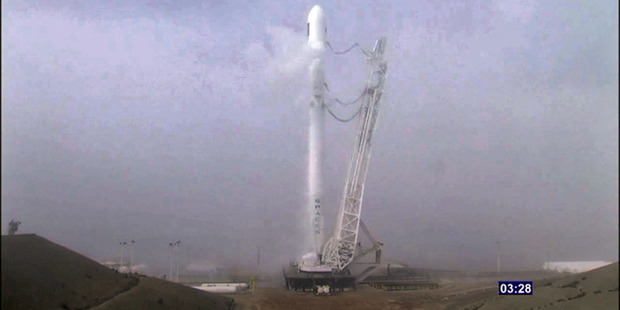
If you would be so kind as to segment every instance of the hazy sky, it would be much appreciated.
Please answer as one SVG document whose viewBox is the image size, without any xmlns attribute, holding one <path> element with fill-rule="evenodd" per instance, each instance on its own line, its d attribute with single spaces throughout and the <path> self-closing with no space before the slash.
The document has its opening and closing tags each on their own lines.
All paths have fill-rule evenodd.
<svg viewBox="0 0 620 310">
<path fill-rule="evenodd" d="M 154 274 L 167 269 L 170 242 L 181 240 L 182 269 L 198 270 L 224 264 L 254 267 L 259 246 L 262 264 L 273 271 L 299 255 L 310 220 L 305 217 L 307 141 L 310 90 L 305 53 L 306 17 L 314 2 L 229 1 L 2 1 L 2 232 L 6 233 L 10 218 L 21 219 L 20 233 L 36 233 L 100 261 L 119 259 L 119 241 L 135 240 L 136 261 L 148 265 Z M 387 36 L 389 75 L 367 180 L 362 217 L 385 247 L 383 256 L 421 267 L 494 270 L 496 242 L 501 242 L 502 264 L 507 269 L 540 268 L 548 256 L 553 260 L 618 260 L 618 1 L 484 1 L 322 2 L 328 17 L 328 39 L 339 51 L 357 42 L 369 50 L 380 35 Z M 327 233 L 332 233 L 355 133 L 354 123 L 343 124 L 327 119 L 324 208 Z M 364 87 L 366 67 L 359 49 L 342 56 L 326 53 L 326 76 L 332 93 L 343 100 L 355 98 Z M 334 111 L 346 117 L 356 109 L 333 106 Z"/>
</svg>

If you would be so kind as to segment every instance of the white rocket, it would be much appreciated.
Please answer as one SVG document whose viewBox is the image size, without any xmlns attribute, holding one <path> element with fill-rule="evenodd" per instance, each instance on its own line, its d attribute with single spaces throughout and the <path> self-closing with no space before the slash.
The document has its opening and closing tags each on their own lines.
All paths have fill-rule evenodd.
<svg viewBox="0 0 620 310">
<path fill-rule="evenodd" d="M 326 43 L 326 33 L 327 31 L 324 10 L 316 4 L 311 10 L 308 16 L 307 25 L 308 45 L 312 53 L 312 59 L 310 63 L 309 70 L 312 89 L 312 99 L 310 105 L 309 155 L 309 201 L 312 214 L 312 224 L 314 239 L 315 250 L 319 260 L 322 254 L 323 240 L 323 224 L 321 204 L 322 192 L 323 143 L 324 121 L 324 91 L 325 75 L 323 67 L 323 59 Z"/>
</svg>

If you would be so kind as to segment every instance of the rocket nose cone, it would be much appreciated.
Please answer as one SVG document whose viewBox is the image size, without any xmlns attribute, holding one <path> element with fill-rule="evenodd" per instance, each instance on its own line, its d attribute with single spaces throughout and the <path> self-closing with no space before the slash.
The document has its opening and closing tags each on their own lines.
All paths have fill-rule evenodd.
<svg viewBox="0 0 620 310">
<path fill-rule="evenodd" d="M 326 18 L 323 9 L 319 5 L 315 5 L 311 10 L 308 16 L 308 20 L 307 24 L 308 28 L 308 40 L 310 44 L 317 48 L 321 47 L 326 40 L 327 31 Z"/>
<path fill-rule="evenodd" d="M 312 11 L 310 12 L 315 11 L 318 13 L 320 12 L 321 14 L 323 11 L 323 10 L 321 6 L 317 4 L 318 5 L 314 5 L 311 10 Z"/>
<path fill-rule="evenodd" d="M 317 21 L 324 21 L 325 15 L 323 9 L 318 5 L 314 5 L 310 11 L 309 15 L 308 16 L 308 22 Z"/>
</svg>

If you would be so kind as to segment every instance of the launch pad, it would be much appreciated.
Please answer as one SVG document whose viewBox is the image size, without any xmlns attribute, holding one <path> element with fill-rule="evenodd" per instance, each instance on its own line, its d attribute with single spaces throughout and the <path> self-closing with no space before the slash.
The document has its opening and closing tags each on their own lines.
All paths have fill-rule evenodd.
<svg viewBox="0 0 620 310">
<path fill-rule="evenodd" d="M 349 268 L 344 269 L 343 272 L 327 272 L 305 271 L 295 264 L 291 263 L 288 269 L 283 271 L 287 290 L 300 291 L 309 291 L 317 293 L 317 288 L 327 286 L 331 292 L 340 291 L 356 290 L 359 285 L 367 285 L 378 290 L 389 291 L 418 290 L 437 289 L 440 285 L 430 277 L 427 273 L 419 271 L 409 267 L 390 267 L 390 264 L 378 271 L 378 265 L 366 273 L 361 273 L 356 276 L 352 274 Z"/>
<path fill-rule="evenodd" d="M 360 219 L 360 227 L 371 244 L 371 247 L 362 247 L 361 242 L 358 242 L 353 258 L 352 263 L 343 269 L 331 268 L 325 265 L 311 266 L 304 266 L 292 262 L 287 269 L 283 270 L 283 274 L 287 289 L 297 291 L 316 291 L 316 288 L 322 286 L 328 286 L 331 291 L 343 291 L 352 289 L 355 290 L 357 285 L 364 282 L 375 270 L 381 266 L 382 250 L 383 244 L 377 241 L 372 235 L 364 222 Z M 360 262 L 362 258 L 374 252 L 374 262 Z M 362 271 L 353 275 L 352 268 Z"/>
<path fill-rule="evenodd" d="M 287 270 L 283 270 L 286 286 L 288 290 L 301 291 L 316 291 L 316 287 L 328 285 L 331 291 L 342 291 L 356 288 L 356 280 L 355 276 L 351 275 L 348 269 L 343 272 L 312 272 L 302 271 L 298 265 L 291 263 Z"/>
</svg>

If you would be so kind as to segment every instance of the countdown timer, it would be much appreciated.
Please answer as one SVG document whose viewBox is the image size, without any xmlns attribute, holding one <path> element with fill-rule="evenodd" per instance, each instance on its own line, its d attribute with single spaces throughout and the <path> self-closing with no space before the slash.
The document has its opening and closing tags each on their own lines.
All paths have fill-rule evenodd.
<svg viewBox="0 0 620 310">
<path fill-rule="evenodd" d="M 499 295 L 533 295 L 533 281 L 498 281 L 498 289 Z"/>
</svg>

